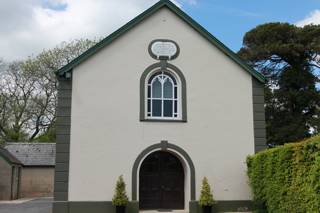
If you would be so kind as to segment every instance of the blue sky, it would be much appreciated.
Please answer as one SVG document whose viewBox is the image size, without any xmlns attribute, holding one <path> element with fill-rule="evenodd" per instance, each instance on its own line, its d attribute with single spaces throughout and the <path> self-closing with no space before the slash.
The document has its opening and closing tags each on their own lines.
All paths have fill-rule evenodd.
<svg viewBox="0 0 320 213">
<path fill-rule="evenodd" d="M 210 32 L 230 48 L 235 51 L 239 50 L 242 45 L 242 40 L 245 33 L 259 24 L 270 22 L 288 22 L 294 24 L 303 19 L 313 11 L 320 9 L 320 0 L 259 0 L 198 0 L 196 5 L 187 4 L 183 5 L 183 9 Z"/>
</svg>

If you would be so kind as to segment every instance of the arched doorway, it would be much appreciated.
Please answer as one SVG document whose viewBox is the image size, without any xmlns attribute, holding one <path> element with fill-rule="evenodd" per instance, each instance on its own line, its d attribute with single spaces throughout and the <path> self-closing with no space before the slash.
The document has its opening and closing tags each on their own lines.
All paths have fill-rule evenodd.
<svg viewBox="0 0 320 213">
<path fill-rule="evenodd" d="M 184 169 L 182 164 L 179 158 L 169 152 L 163 151 L 156 151 L 147 156 L 142 163 L 140 168 L 139 177 L 139 201 L 140 209 L 184 209 L 184 201 L 185 197 L 184 192 L 184 175 Z"/>
</svg>

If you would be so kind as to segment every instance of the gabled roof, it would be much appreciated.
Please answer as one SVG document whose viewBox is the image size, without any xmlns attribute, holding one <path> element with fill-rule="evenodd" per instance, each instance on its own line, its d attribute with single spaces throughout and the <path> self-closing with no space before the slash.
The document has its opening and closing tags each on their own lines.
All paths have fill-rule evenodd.
<svg viewBox="0 0 320 213">
<path fill-rule="evenodd" d="M 66 72 L 70 71 L 75 67 L 87 59 L 125 33 L 162 8 L 166 7 L 174 13 L 188 24 L 210 42 L 219 49 L 230 58 L 238 64 L 258 80 L 263 83 L 265 82 L 264 76 L 255 70 L 247 64 L 238 56 L 199 24 L 169 0 L 160 0 L 160 1 L 148 9 L 126 24 L 108 36 L 92 47 L 63 67 L 56 72 L 60 76 L 64 76 Z"/>
<path fill-rule="evenodd" d="M 0 157 L 1 157 L 10 164 L 16 164 L 21 165 L 22 163 L 7 150 L 1 147 L 0 148 Z"/>
<path fill-rule="evenodd" d="M 4 148 L 12 155 L 16 158 L 25 166 L 55 166 L 55 156 L 56 144 L 54 143 L 17 143 L 11 142 L 6 144 Z"/>
</svg>

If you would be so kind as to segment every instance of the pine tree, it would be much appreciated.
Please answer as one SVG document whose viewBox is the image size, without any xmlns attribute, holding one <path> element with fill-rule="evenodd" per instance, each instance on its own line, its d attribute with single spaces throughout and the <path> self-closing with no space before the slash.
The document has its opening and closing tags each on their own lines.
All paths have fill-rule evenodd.
<svg viewBox="0 0 320 213">
<path fill-rule="evenodd" d="M 123 206 L 127 205 L 128 201 L 128 197 L 126 193 L 126 185 L 123 179 L 123 178 L 122 174 L 118 179 L 116 185 L 115 192 L 112 200 L 112 204 L 115 206 Z"/>
<path fill-rule="evenodd" d="M 213 196 L 210 185 L 209 186 L 208 180 L 205 176 L 202 181 L 202 186 L 201 193 L 199 201 L 199 205 L 202 206 L 211 206 L 216 203 L 213 197 Z"/>
<path fill-rule="evenodd" d="M 320 49 L 320 25 L 309 25 L 302 27 L 286 23 L 269 23 L 258 26 L 247 32 L 243 40 L 243 46 L 238 54 L 256 69 L 267 77 L 265 96 L 267 143 L 277 145 L 300 140 L 314 134 L 318 134 L 320 129 L 320 93 L 319 89 Z"/>
</svg>

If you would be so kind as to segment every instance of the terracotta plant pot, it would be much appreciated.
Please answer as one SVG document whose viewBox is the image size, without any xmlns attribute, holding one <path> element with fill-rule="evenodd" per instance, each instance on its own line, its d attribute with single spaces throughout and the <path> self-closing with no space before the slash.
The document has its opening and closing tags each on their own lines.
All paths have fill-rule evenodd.
<svg viewBox="0 0 320 213">
<path fill-rule="evenodd" d="M 203 213 L 211 213 L 212 211 L 212 206 L 204 206 L 202 207 Z"/>
<path fill-rule="evenodd" d="M 116 206 L 116 213 L 125 213 L 126 206 Z"/>
</svg>

